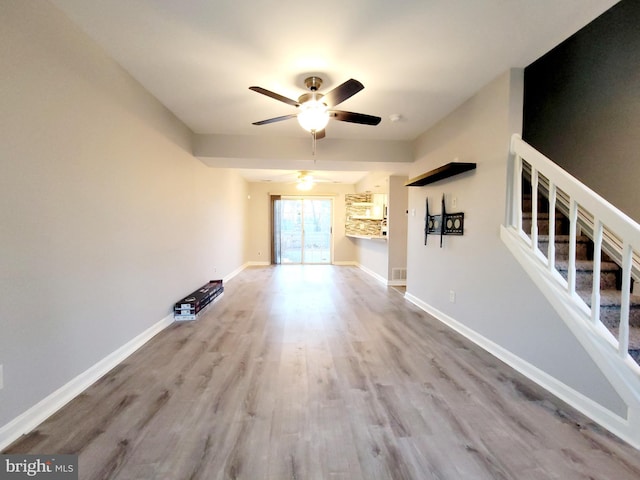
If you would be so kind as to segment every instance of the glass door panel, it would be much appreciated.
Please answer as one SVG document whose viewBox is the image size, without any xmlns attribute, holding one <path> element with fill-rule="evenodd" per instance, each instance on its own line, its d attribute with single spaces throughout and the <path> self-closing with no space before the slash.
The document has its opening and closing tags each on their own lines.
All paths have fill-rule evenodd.
<svg viewBox="0 0 640 480">
<path fill-rule="evenodd" d="M 303 201 L 304 222 L 303 263 L 331 263 L 331 222 L 332 200 L 328 199 L 314 199 L 308 198 Z"/>
<path fill-rule="evenodd" d="M 280 234 L 281 264 L 294 263 L 302 263 L 302 236 L 303 232 L 302 213 L 302 207 L 303 203 L 301 199 L 282 199 Z"/>
</svg>

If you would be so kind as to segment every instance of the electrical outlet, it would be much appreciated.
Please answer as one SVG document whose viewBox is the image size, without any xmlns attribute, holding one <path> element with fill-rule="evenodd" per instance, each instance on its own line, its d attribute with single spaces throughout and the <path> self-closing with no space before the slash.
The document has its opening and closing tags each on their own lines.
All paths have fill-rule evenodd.
<svg viewBox="0 0 640 480">
<path fill-rule="evenodd" d="M 257 252 L 258 256 L 261 256 L 261 252 L 259 251 Z"/>
<path fill-rule="evenodd" d="M 450 289 L 449 295 L 449 299 L 450 303 L 455 303 L 456 301 L 456 296 L 455 291 L 451 290 Z"/>
<path fill-rule="evenodd" d="M 0 365 L 0 390 L 2 390 L 4 386 L 3 377 L 3 365 Z"/>
</svg>

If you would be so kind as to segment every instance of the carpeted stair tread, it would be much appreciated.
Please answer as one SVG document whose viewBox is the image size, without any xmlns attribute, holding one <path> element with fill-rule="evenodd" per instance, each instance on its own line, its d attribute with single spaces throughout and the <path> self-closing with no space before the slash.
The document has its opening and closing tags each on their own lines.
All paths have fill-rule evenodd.
<svg viewBox="0 0 640 480">
<path fill-rule="evenodd" d="M 549 214 L 545 212 L 538 212 L 536 217 L 540 220 L 548 219 L 549 218 Z M 533 215 L 534 214 L 530 211 L 524 211 L 523 210 L 522 215 L 523 220 L 524 218 L 531 219 Z"/>
<path fill-rule="evenodd" d="M 589 260 L 576 260 L 576 271 L 581 272 L 593 272 L 593 261 Z M 601 264 L 601 272 L 617 272 L 619 269 L 618 265 L 613 262 L 607 262 L 603 261 Z M 568 269 L 568 260 L 559 260 L 555 262 L 555 264 L 557 269 L 561 272 L 566 272 Z"/>
<path fill-rule="evenodd" d="M 630 327 L 629 330 L 629 349 L 638 350 L 640 349 L 640 327 Z"/>
<path fill-rule="evenodd" d="M 620 307 L 621 301 L 621 292 L 616 290 L 604 290 L 600 292 L 600 305 L 603 307 Z M 640 308 L 640 296 L 638 295 L 630 294 L 630 308 Z M 590 306 L 591 302 L 591 291 L 577 291 L 578 295 Z"/>
<path fill-rule="evenodd" d="M 575 286 L 576 290 L 588 290 L 593 284 L 593 262 L 589 260 L 576 260 L 576 269 Z M 618 266 L 612 262 L 602 262 L 600 273 L 600 290 L 616 289 Z M 563 278 L 568 279 L 568 260 L 557 260 L 555 264 L 557 270 Z"/>
<path fill-rule="evenodd" d="M 570 235 L 558 234 L 555 237 L 555 243 L 569 243 Z M 576 236 L 576 243 L 590 243 L 590 238 L 584 235 Z M 549 239 L 549 234 L 540 234 L 538 236 L 539 242 L 543 242 L 548 243 Z"/>
<path fill-rule="evenodd" d="M 549 217 L 547 213 L 539 213 L 537 217 L 537 222 L 538 230 L 539 234 L 544 235 L 548 234 L 549 230 Z M 523 212 L 522 219 L 522 227 L 523 231 L 527 232 L 531 232 L 532 222 L 532 216 L 531 212 Z M 563 231 L 563 227 L 564 223 L 563 219 L 557 217 L 554 224 L 554 232 L 557 234 L 567 233 Z"/>
<path fill-rule="evenodd" d="M 600 293 L 600 321 L 609 328 L 615 328 L 619 323 L 621 303 L 621 292 L 616 290 L 602 290 Z M 640 295 L 630 295 L 629 310 L 629 325 L 640 328 Z M 591 290 L 578 290 L 577 293 L 590 308 L 591 305 Z"/>
<path fill-rule="evenodd" d="M 629 353 L 636 363 L 640 363 L 640 327 L 635 327 L 629 326 Z M 611 328 L 610 330 L 613 335 L 618 339 L 619 332 L 617 328 Z"/>
</svg>

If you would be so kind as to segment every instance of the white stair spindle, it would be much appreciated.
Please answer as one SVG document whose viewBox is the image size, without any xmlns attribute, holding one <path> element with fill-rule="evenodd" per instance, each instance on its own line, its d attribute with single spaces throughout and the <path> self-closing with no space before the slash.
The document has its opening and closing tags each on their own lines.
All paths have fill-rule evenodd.
<svg viewBox="0 0 640 480">
<path fill-rule="evenodd" d="M 531 241 L 531 246 L 534 252 L 537 250 L 538 246 L 538 189 L 539 187 L 538 170 L 532 166 L 531 171 L 532 198 Z"/>
<path fill-rule="evenodd" d="M 621 304 L 619 331 L 619 355 L 624 358 L 628 355 L 629 341 L 629 322 L 630 304 L 631 272 L 631 266 L 633 250 L 630 243 L 626 243 L 623 250 L 622 267 L 622 281 Z"/>
<path fill-rule="evenodd" d="M 549 270 L 553 270 L 555 266 L 555 211 L 557 190 L 555 184 L 549 181 L 549 221 L 548 244 L 548 262 Z"/>
<path fill-rule="evenodd" d="M 522 157 L 517 154 L 515 158 L 514 179 L 514 187 L 513 192 L 514 196 L 513 203 L 514 206 L 513 213 L 515 220 L 515 224 L 518 232 L 522 232 L 522 172 L 523 170 Z"/>
<path fill-rule="evenodd" d="M 593 272 L 592 298 L 591 303 L 591 319 L 594 324 L 600 322 L 600 307 L 601 303 L 600 292 L 601 253 L 603 232 L 603 223 L 598 219 L 594 218 L 594 230 L 593 241 L 594 245 Z"/>
<path fill-rule="evenodd" d="M 575 295 L 576 275 L 576 242 L 577 220 L 577 214 L 578 206 L 573 196 L 570 200 L 570 206 L 569 217 L 570 225 L 569 248 L 568 271 L 568 291 L 571 296 Z"/>
</svg>

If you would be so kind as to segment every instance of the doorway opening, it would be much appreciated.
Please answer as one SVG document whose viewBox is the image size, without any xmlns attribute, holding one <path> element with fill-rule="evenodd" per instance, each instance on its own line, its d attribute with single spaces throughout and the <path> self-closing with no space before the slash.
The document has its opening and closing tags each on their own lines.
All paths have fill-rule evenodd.
<svg viewBox="0 0 640 480">
<path fill-rule="evenodd" d="M 272 216 L 273 220 L 272 229 L 272 258 L 274 264 L 331 264 L 333 247 L 332 236 L 333 209 L 333 199 L 321 197 L 296 197 L 272 196 Z"/>
</svg>

